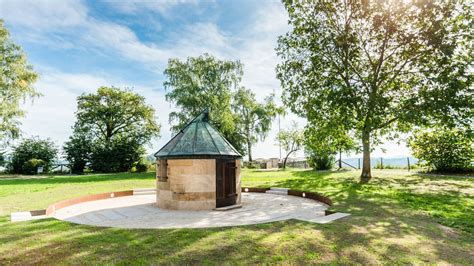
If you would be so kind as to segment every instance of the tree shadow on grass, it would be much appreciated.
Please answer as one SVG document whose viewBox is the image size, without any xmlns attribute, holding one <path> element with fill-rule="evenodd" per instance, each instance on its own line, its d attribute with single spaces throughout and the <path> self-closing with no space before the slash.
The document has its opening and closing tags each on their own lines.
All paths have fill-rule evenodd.
<svg viewBox="0 0 474 266">
<path fill-rule="evenodd" d="M 345 221 L 333 223 L 335 227 L 343 226 L 340 230 L 328 231 L 326 237 L 332 239 L 338 244 L 348 243 L 347 248 L 356 245 L 367 246 L 370 250 L 371 242 L 386 238 L 402 239 L 407 236 L 414 236 L 434 240 L 431 246 L 440 257 L 454 259 L 453 255 L 463 251 L 463 249 L 445 244 L 450 238 L 436 225 L 441 224 L 460 229 L 461 238 L 471 243 L 468 238 L 474 231 L 474 211 L 473 198 L 457 191 L 440 191 L 435 193 L 427 192 L 421 193 L 412 191 L 411 186 L 420 184 L 423 180 L 413 180 L 374 178 L 367 184 L 360 184 L 356 177 L 350 175 L 333 178 L 327 175 L 322 175 L 309 171 L 294 173 L 297 178 L 276 182 L 275 186 L 279 186 L 321 193 L 332 199 L 334 203 L 332 210 L 351 213 L 353 215 Z M 385 254 L 380 254 L 390 259 L 406 249 L 402 244 L 393 243 L 391 248 L 387 250 Z M 369 231 L 362 234 L 355 234 L 351 232 L 361 230 L 368 227 Z M 409 263 L 410 258 L 406 257 L 404 262 Z M 400 184 L 402 188 L 394 186 Z M 396 183 L 399 180 L 401 184 Z"/>
<path fill-rule="evenodd" d="M 2 230 L 5 234 L 0 235 L 0 241 L 8 241 L 15 249 L 0 253 L 0 264 L 14 263 L 18 264 L 77 263 L 113 263 L 132 264 L 143 263 L 187 264 L 206 263 L 219 264 L 224 262 L 243 263 L 268 263 L 280 261 L 294 261 L 295 259 L 279 248 L 280 240 L 285 239 L 287 246 L 295 248 L 304 254 L 307 248 L 318 246 L 306 246 L 304 250 L 299 246 L 292 245 L 293 229 L 298 229 L 298 222 L 290 221 L 248 226 L 202 229 L 127 229 L 105 228 L 79 225 L 50 219 L 20 223 L 6 223 L 2 221 Z"/>
</svg>

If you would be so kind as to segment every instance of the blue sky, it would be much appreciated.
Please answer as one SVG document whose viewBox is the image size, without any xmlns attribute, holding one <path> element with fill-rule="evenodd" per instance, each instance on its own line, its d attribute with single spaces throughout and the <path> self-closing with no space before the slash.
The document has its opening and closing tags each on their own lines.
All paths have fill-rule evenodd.
<svg viewBox="0 0 474 266">
<path fill-rule="evenodd" d="M 168 121 L 168 114 L 175 107 L 164 100 L 163 73 L 169 58 L 179 58 L 184 59 L 188 56 L 196 56 L 206 52 L 224 59 L 240 60 L 244 65 L 243 85 L 255 91 L 259 100 L 273 92 L 280 96 L 281 92 L 274 70 L 278 60 L 274 50 L 278 36 L 288 31 L 287 15 L 280 1 L 233 0 L 217 1 L 170 0 L 156 1 L 149 0 L 135 1 L 83 1 L 65 0 L 51 1 L 0 0 L 0 18 L 4 19 L 14 41 L 26 51 L 30 62 L 41 76 L 36 86 L 44 96 L 32 102 L 23 104 L 28 113 L 22 121 L 22 129 L 24 136 L 50 137 L 60 147 L 70 134 L 76 108 L 75 98 L 82 93 L 94 92 L 98 87 L 112 85 L 131 88 L 146 97 L 148 103 L 154 106 L 158 120 L 162 126 L 161 139 L 155 139 L 147 149 L 151 152 L 156 150 L 171 137 Z M 278 128 L 275 122 L 268 138 L 254 148 L 254 157 L 278 157 L 278 149 L 274 140 Z M 409 150 L 402 144 L 389 143 L 383 147 L 388 151 L 385 156 L 407 155 Z M 304 120 L 291 114 L 282 119 L 281 127 L 288 127 L 294 119 L 303 127 Z M 378 156 L 383 154 L 379 149 L 374 155 Z"/>
</svg>

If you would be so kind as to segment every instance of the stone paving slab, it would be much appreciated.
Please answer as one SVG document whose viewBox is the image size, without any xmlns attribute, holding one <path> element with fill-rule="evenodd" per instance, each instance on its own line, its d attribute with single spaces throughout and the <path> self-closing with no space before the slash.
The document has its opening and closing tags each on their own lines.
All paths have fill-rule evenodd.
<svg viewBox="0 0 474 266">
<path fill-rule="evenodd" d="M 166 210 L 155 207 L 156 195 L 137 195 L 87 202 L 74 205 L 56 211 L 53 216 L 58 219 L 87 225 L 127 228 L 199 228 L 246 225 L 293 219 L 297 219 L 317 222 L 319 218 L 324 217 L 324 213 L 328 206 L 322 203 L 310 199 L 292 196 L 264 193 L 242 193 L 242 208 L 222 212 L 216 211 L 198 211 Z"/>
<path fill-rule="evenodd" d="M 45 215 L 37 215 L 33 216 L 30 211 L 26 211 L 24 212 L 19 212 L 11 213 L 11 221 L 14 222 L 26 221 L 33 220 L 44 219 L 48 217 Z"/>
</svg>

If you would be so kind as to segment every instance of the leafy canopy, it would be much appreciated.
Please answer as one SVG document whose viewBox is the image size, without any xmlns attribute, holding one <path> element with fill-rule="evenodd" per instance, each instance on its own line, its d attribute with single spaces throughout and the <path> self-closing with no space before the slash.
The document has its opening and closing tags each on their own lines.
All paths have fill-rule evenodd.
<svg viewBox="0 0 474 266">
<path fill-rule="evenodd" d="M 198 57 L 188 57 L 186 61 L 182 61 L 178 59 L 170 59 L 167 67 L 164 73 L 167 79 L 164 83 L 165 90 L 168 90 L 166 97 L 167 101 L 173 102 L 179 110 L 170 113 L 169 118 L 170 122 L 173 123 L 172 130 L 176 132 L 180 130 L 188 121 L 195 117 L 206 108 L 210 108 L 211 121 L 216 127 L 231 143 L 239 152 L 244 153 L 243 145 L 244 139 L 237 133 L 235 120 L 231 107 L 233 91 L 237 89 L 241 80 L 243 73 L 241 61 L 220 60 L 208 54 L 205 54 Z"/>
<path fill-rule="evenodd" d="M 257 102 L 255 94 L 251 90 L 240 87 L 233 96 L 232 109 L 236 122 L 236 129 L 238 133 L 245 141 L 247 145 L 247 153 L 249 157 L 249 161 L 252 161 L 252 145 L 256 143 L 258 139 L 264 140 L 271 129 L 272 123 L 277 114 L 283 112 L 282 108 L 277 107 L 274 101 L 274 96 L 273 94 L 265 98 L 263 103 Z"/>
<path fill-rule="evenodd" d="M 289 14 L 290 32 L 279 38 L 277 52 L 283 61 L 277 66 L 277 75 L 284 89 L 283 100 L 297 114 L 307 117 L 308 126 L 329 135 L 335 133 L 332 127 L 337 122 L 345 132 L 354 132 L 362 141 L 364 152 L 364 167 L 362 176 L 370 177 L 370 143 L 377 143 L 382 135 L 396 136 L 396 132 L 409 130 L 413 125 L 430 124 L 437 120 L 467 125 L 473 124 L 473 95 L 472 82 L 474 30 L 472 16 L 472 6 L 463 1 L 449 0 L 400 1 L 396 0 L 382 1 L 297 1 L 285 0 L 284 4 Z"/>
<path fill-rule="evenodd" d="M 233 131 L 235 127 L 231 111 L 231 106 L 232 90 L 236 89 L 243 75 L 242 64 L 238 61 L 234 61 L 220 60 L 208 54 L 205 54 L 198 57 L 189 57 L 183 62 L 178 59 L 169 59 L 168 66 L 164 72 L 167 78 L 164 84 L 165 89 L 170 91 L 166 95 L 166 99 L 176 104 L 179 110 L 170 113 L 170 122 L 177 122 L 173 127 L 174 132 L 180 130 L 188 121 L 196 116 L 206 108 L 209 108 L 212 116 L 213 123 L 223 132 L 228 132 Z"/>
<path fill-rule="evenodd" d="M 139 161 L 145 151 L 143 146 L 153 138 L 159 136 L 160 127 L 155 120 L 155 112 L 153 108 L 145 103 L 145 98 L 129 90 L 112 87 L 100 87 L 96 93 L 82 95 L 78 97 L 78 109 L 76 113 L 77 120 L 74 129 L 74 133 L 64 147 L 68 158 L 77 172 L 81 171 L 88 162 L 94 171 L 105 172 L 128 171 L 134 162 Z"/>
<path fill-rule="evenodd" d="M 27 61 L 27 57 L 20 47 L 12 42 L 8 31 L 3 24 L 3 20 L 0 20 L 0 145 L 5 145 L 11 140 L 17 138 L 20 132 L 18 119 L 24 116 L 25 112 L 21 109 L 20 102 L 28 98 L 38 97 L 40 94 L 34 89 L 33 84 L 37 79 L 37 75 L 33 70 L 32 66 Z"/>
</svg>

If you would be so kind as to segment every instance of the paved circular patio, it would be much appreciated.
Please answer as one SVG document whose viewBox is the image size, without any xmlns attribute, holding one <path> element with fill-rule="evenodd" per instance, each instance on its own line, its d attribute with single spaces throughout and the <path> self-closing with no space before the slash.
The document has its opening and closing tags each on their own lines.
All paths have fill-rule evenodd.
<svg viewBox="0 0 474 266">
<path fill-rule="evenodd" d="M 242 193 L 242 208 L 225 211 L 196 211 L 166 210 L 155 207 L 156 195 L 128 196 L 82 203 L 63 208 L 55 212 L 52 216 L 58 219 L 75 223 L 99 226 L 127 228 L 200 228 L 245 225 L 263 223 L 291 219 L 312 220 L 324 215 L 327 205 L 310 199 L 293 196 L 262 193 Z"/>
</svg>

